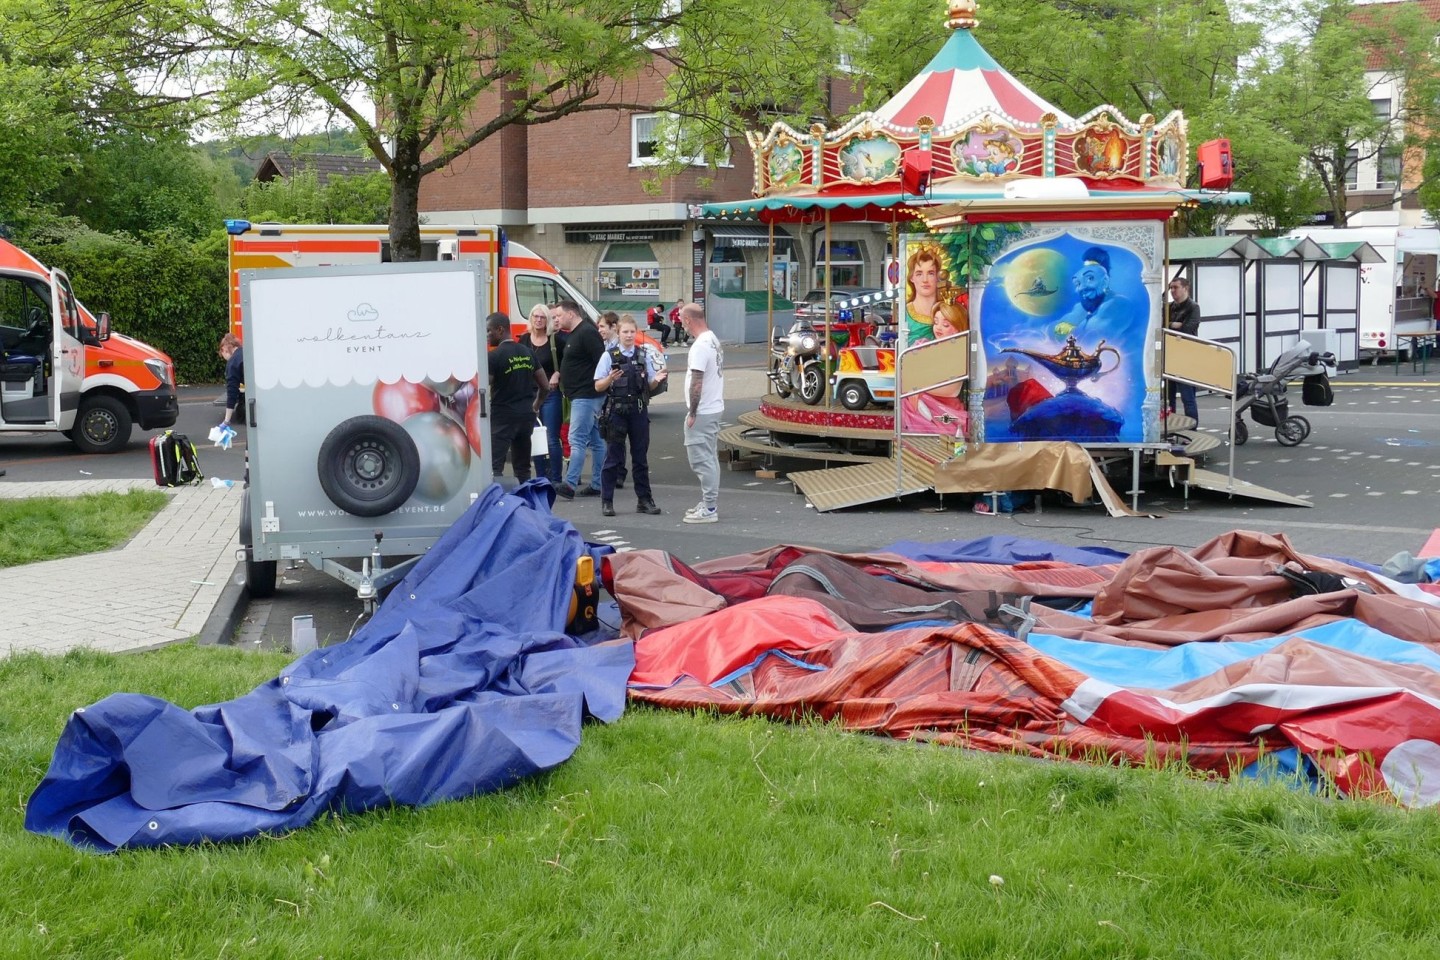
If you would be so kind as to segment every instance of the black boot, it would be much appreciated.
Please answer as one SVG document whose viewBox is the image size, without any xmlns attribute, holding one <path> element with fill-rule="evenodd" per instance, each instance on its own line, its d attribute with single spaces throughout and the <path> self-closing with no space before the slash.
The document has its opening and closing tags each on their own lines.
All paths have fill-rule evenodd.
<svg viewBox="0 0 1440 960">
<path fill-rule="evenodd" d="M 616 515 L 612 501 L 604 500 L 602 503 L 602 515 L 608 517 L 612 517 Z"/>
<path fill-rule="evenodd" d="M 659 515 L 663 512 L 654 501 L 655 500 L 647 498 L 639 501 L 637 507 L 637 512 L 642 514 L 653 515 Z"/>
</svg>

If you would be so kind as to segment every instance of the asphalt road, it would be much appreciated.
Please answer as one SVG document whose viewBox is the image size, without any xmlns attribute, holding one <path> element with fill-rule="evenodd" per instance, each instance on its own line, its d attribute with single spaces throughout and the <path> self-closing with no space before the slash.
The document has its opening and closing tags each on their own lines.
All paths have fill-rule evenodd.
<svg viewBox="0 0 1440 960">
<path fill-rule="evenodd" d="M 615 518 L 602 518 L 597 497 L 556 502 L 556 513 L 573 521 L 584 537 L 623 549 L 662 549 L 688 561 L 739 554 L 786 542 L 850 551 L 877 548 L 904 539 L 929 541 L 997 535 L 1037 538 L 1077 545 L 1104 544 L 1129 552 L 1164 543 L 1190 548 L 1235 528 L 1286 534 L 1302 551 L 1381 562 L 1402 551 L 1418 552 L 1440 520 L 1440 378 L 1368 367 L 1335 379 L 1336 403 L 1330 408 L 1291 408 L 1312 420 L 1313 433 L 1297 448 L 1280 447 L 1270 430 L 1250 423 L 1251 441 L 1236 450 L 1235 475 L 1245 480 L 1307 499 L 1314 508 L 1274 505 L 1193 490 L 1187 507 L 1179 490 L 1159 478 L 1145 484 L 1140 506 L 1160 518 L 1110 518 L 1101 508 L 1068 506 L 1060 496 L 1046 496 L 1038 513 L 986 517 L 972 513 L 968 499 L 930 494 L 818 515 L 783 477 L 762 480 L 750 471 L 723 471 L 719 524 L 683 525 L 680 517 L 698 498 L 698 485 L 683 456 L 681 407 L 663 404 L 652 409 L 651 479 L 663 516 L 637 515 L 633 489 L 617 492 Z M 237 638 L 244 644 L 286 644 L 293 615 L 313 614 L 322 644 L 345 637 L 363 612 L 347 587 L 307 567 L 281 568 L 276 599 L 249 605 Z M 106 457 L 82 455 L 61 438 L 0 438 L 0 469 L 9 470 L 8 480 L 52 480 L 84 477 L 150 477 L 146 435 L 139 434 L 126 451 Z M 201 442 L 220 414 L 209 402 L 221 391 L 216 387 L 183 389 L 178 430 L 198 440 L 206 475 L 239 479 L 243 470 L 243 434 L 232 451 L 220 451 Z M 1217 397 L 1201 397 L 1201 426 L 1220 431 L 1226 416 Z M 727 420 L 758 405 L 758 399 L 728 403 Z M 1222 447 L 1207 466 L 1224 474 L 1226 461 Z M 1128 476 L 1111 481 L 1118 491 L 1128 488 Z M 813 469 L 814 461 L 793 466 Z"/>
</svg>

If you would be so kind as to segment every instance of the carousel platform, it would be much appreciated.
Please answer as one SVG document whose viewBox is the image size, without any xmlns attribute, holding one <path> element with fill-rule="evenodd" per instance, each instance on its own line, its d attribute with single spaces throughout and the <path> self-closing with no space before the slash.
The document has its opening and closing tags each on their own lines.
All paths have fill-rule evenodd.
<svg viewBox="0 0 1440 960">
<path fill-rule="evenodd" d="M 893 412 L 885 406 L 855 412 L 836 405 L 807 405 L 800 401 L 771 395 L 762 399 L 759 410 L 741 413 L 738 424 L 721 431 L 720 439 L 738 461 L 759 456 L 769 465 L 780 459 L 821 461 L 824 468 L 792 471 L 786 476 L 820 513 L 935 490 L 938 467 L 950 459 L 951 441 L 941 437 L 906 437 L 899 458 L 891 452 L 894 443 Z M 1191 488 L 1308 507 L 1305 501 L 1201 468 L 1214 452 L 1225 450 L 1222 437 L 1197 430 L 1195 420 L 1174 413 L 1163 423 L 1165 445 L 1147 445 L 1144 459 L 1157 473 L 1185 491 L 1187 504 Z M 1138 449 L 1091 449 L 1089 453 L 1102 469 L 1118 458 L 1130 464 L 1132 510 L 1137 506 L 1141 466 Z"/>
</svg>

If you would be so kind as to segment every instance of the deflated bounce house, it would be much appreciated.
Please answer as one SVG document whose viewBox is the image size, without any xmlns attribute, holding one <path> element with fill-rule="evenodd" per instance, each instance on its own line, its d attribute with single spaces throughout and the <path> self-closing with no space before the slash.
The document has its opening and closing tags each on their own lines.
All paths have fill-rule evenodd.
<svg viewBox="0 0 1440 960">
<path fill-rule="evenodd" d="M 1048 758 L 1112 762 L 1180 759 L 1201 773 L 1284 773 L 1300 785 L 1327 783 L 1344 793 L 1427 807 L 1440 801 L 1440 592 L 1422 563 L 1386 575 L 1369 565 L 1300 554 L 1282 537 L 1232 531 L 1188 552 L 1164 546 L 1132 554 L 1001 538 L 931 544 L 903 542 L 860 555 L 786 545 L 688 566 L 658 550 L 618 554 L 584 543 L 574 527 L 552 515 L 549 485 L 536 480 L 510 495 L 492 486 L 442 538 L 351 640 L 307 654 L 247 696 L 189 711 L 140 694 L 117 694 L 73 713 L 26 811 L 25 827 L 97 851 L 239 839 L 294 830 L 319 816 L 397 804 L 421 806 L 499 789 L 564 762 L 580 745 L 584 720 L 618 721 L 628 697 L 666 707 L 705 708 L 784 719 L 818 716 L 849 730 Z M 588 554 L 598 557 L 612 624 L 582 636 L 566 635 L 577 562 Z"/>
</svg>

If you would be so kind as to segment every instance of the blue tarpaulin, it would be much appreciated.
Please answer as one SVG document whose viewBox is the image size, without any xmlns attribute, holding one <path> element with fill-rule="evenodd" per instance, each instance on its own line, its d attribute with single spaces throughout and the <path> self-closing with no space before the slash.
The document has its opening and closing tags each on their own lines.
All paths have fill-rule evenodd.
<svg viewBox="0 0 1440 960">
<path fill-rule="evenodd" d="M 972 539 L 935 542 L 901 541 L 880 548 L 880 552 L 894 553 L 916 561 L 959 562 L 979 562 L 1011 565 L 1024 562 L 1055 561 L 1088 567 L 1123 562 L 1129 554 L 1099 546 L 1076 547 L 1019 537 L 996 535 Z"/>
<path fill-rule="evenodd" d="M 536 481 L 509 495 L 494 485 L 444 535 L 351 640 L 302 656 L 279 676 L 237 699 L 188 711 L 151 696 L 118 693 L 70 716 L 47 773 L 27 805 L 25 828 L 98 850 L 232 840 L 299 828 L 326 811 L 356 811 L 393 804 L 423 805 L 495 790 L 560 764 L 576 750 L 586 715 L 608 722 L 621 716 L 634 656 L 629 642 L 587 646 L 563 633 L 577 562 L 589 549 L 572 526 L 549 513 L 550 486 Z"/>
</svg>

